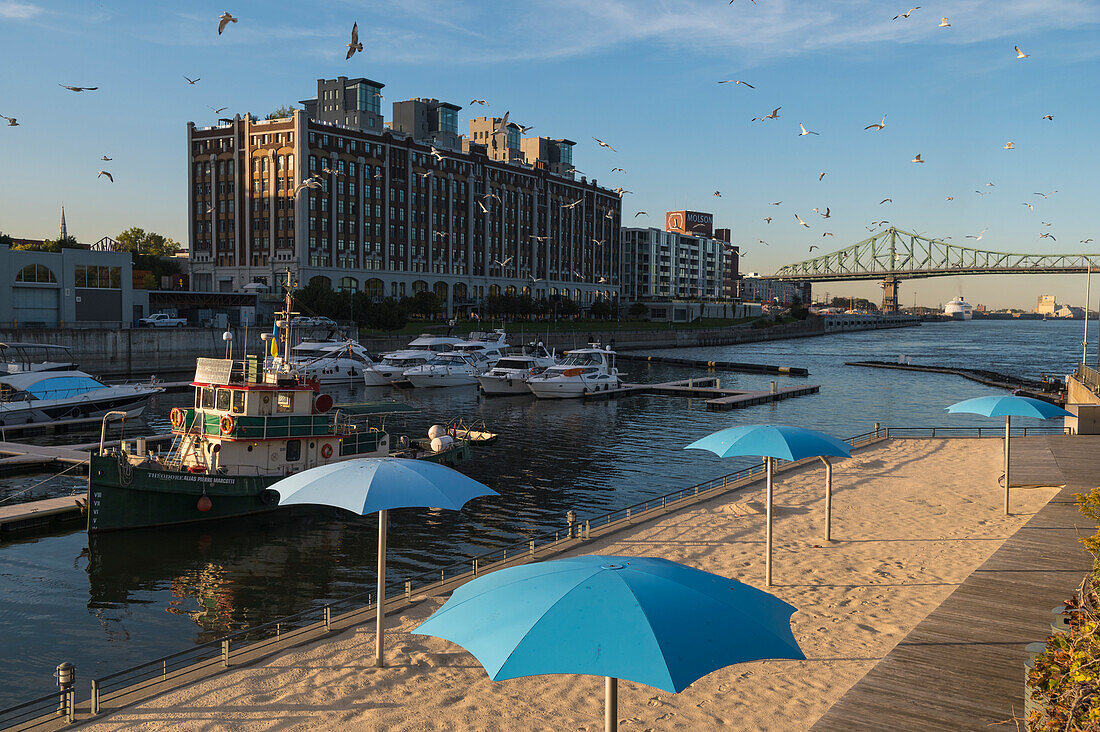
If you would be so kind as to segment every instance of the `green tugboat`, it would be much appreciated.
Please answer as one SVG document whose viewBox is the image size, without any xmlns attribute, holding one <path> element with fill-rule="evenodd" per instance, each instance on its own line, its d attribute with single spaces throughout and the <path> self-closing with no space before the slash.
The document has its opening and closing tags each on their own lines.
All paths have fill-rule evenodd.
<svg viewBox="0 0 1100 732">
<path fill-rule="evenodd" d="M 322 465 L 355 458 L 389 456 L 430 460 L 453 465 L 471 457 L 471 442 L 486 443 L 496 436 L 486 431 L 433 426 L 426 441 L 401 437 L 394 446 L 384 427 L 368 425 L 362 418 L 382 415 L 387 407 L 356 405 L 335 408 L 331 396 L 320 392 L 318 382 L 302 378 L 286 360 L 278 357 L 278 330 L 270 357 L 247 356 L 244 361 L 199 358 L 194 381 L 194 406 L 170 412 L 174 441 L 165 454 L 146 453 L 142 444 L 131 450 L 127 443 L 92 455 L 89 472 L 88 532 L 96 532 L 204 521 L 264 512 L 276 508 L 278 495 L 267 487 L 285 476 Z M 290 299 L 278 325 L 288 333 Z M 387 408 L 395 411 L 404 405 L 394 403 Z"/>
</svg>

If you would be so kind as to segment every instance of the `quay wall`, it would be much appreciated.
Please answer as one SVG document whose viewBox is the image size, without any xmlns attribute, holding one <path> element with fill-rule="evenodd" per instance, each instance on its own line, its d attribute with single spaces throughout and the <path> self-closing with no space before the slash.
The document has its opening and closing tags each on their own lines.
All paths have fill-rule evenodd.
<svg viewBox="0 0 1100 732">
<path fill-rule="evenodd" d="M 177 374 L 193 371 L 196 357 L 225 357 L 226 346 L 220 329 L 183 327 L 179 328 L 124 328 L 36 328 L 0 329 L 0 342 L 17 341 L 61 345 L 70 348 L 81 369 L 108 377 Z M 692 329 L 675 328 L 642 330 L 582 331 L 539 333 L 537 326 L 509 325 L 510 340 L 517 344 L 522 340 L 542 340 L 549 348 L 566 349 L 580 347 L 593 340 L 625 350 L 726 345 L 826 335 L 834 333 L 920 325 L 918 319 L 906 316 L 884 316 L 827 315 L 767 328 L 753 328 L 749 325 L 722 328 Z M 233 355 L 238 358 L 244 353 L 263 354 L 265 345 L 260 336 L 263 329 L 254 328 L 247 331 L 236 330 L 233 339 Z M 360 337 L 360 342 L 373 353 L 403 348 L 412 339 L 410 335 L 376 336 Z"/>
</svg>

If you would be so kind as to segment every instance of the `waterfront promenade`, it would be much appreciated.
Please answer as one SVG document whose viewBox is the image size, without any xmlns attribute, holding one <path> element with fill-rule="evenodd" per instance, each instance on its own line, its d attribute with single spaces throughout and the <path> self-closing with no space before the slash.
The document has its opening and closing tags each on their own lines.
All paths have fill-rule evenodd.
<svg viewBox="0 0 1100 732">
<path fill-rule="evenodd" d="M 774 593 L 798 607 L 791 624 L 807 661 L 764 661 L 730 667 L 708 675 L 677 696 L 627 682 L 619 687 L 623 729 L 807 729 L 820 718 L 948 598 L 973 583 L 974 572 L 992 557 L 1060 491 L 1056 488 L 1015 489 L 1013 516 L 1003 516 L 997 483 L 1000 441 L 964 439 L 944 440 L 894 439 L 856 451 L 852 460 L 836 461 L 832 543 L 823 542 L 823 469 L 811 465 L 781 473 L 778 479 Z M 453 644 L 408 633 L 443 602 L 431 596 L 390 621 L 397 632 L 386 637 L 393 666 L 379 671 L 370 667 L 371 630 L 365 626 L 326 641 L 286 651 L 252 667 L 237 669 L 98 719 L 93 729 L 330 728 L 408 730 L 435 729 L 599 729 L 603 680 L 576 676 L 546 676 L 492 683 L 474 658 Z M 660 556 L 761 586 L 763 571 L 762 485 L 757 483 L 590 542 L 577 552 Z M 1067 595 L 1080 577 L 1076 567 L 1049 581 L 1049 593 L 1064 583 Z M 1040 611 L 1029 640 L 1040 639 L 1049 618 L 1049 607 Z M 1022 680 L 1022 645 L 1017 664 L 994 672 Z M 1023 594 L 1016 603 L 1030 607 L 1035 599 Z"/>
</svg>

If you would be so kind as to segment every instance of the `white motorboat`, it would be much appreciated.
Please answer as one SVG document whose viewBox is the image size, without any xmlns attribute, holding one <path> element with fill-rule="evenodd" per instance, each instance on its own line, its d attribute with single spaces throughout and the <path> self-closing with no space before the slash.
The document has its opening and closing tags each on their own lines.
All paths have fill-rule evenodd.
<svg viewBox="0 0 1100 732">
<path fill-rule="evenodd" d="M 0 374 L 44 371 L 75 370 L 77 366 L 68 347 L 56 345 L 21 342 L 0 343 Z"/>
<path fill-rule="evenodd" d="M 578 398 L 592 393 L 620 388 L 622 383 L 618 370 L 614 365 L 615 352 L 595 344 L 590 344 L 589 348 L 577 349 L 566 352 L 566 357 L 560 364 L 548 367 L 544 372 L 527 377 L 527 386 L 536 397 L 549 399 Z"/>
<path fill-rule="evenodd" d="M 368 386 L 388 385 L 389 381 L 374 371 L 375 364 L 370 355 L 357 341 L 350 340 L 305 340 L 290 349 L 288 364 L 305 379 L 315 379 L 323 385 L 355 382 L 362 378 Z"/>
<path fill-rule="evenodd" d="M 543 372 L 548 368 L 558 363 L 557 358 L 540 343 L 529 345 L 517 353 L 507 353 L 486 373 L 478 377 L 482 392 L 487 395 L 513 395 L 520 394 L 529 395 L 531 391 L 526 383 L 529 377 Z"/>
<path fill-rule="evenodd" d="M 106 385 L 84 372 L 76 370 L 60 371 L 39 371 L 0 375 L 0 426 L 50 422 L 60 420 L 103 417 L 108 411 L 124 411 L 129 416 L 139 416 L 152 395 L 162 392 L 163 388 L 154 386 L 151 382 L 121 385 Z"/>
<path fill-rule="evenodd" d="M 490 332 L 473 332 L 468 339 L 453 346 L 453 351 L 469 354 L 479 354 L 485 357 L 491 367 L 502 357 L 509 347 L 506 341 L 506 335 L 503 329 L 497 329 Z"/>
<path fill-rule="evenodd" d="M 489 362 L 483 355 L 476 353 L 462 353 L 455 351 L 438 354 L 426 363 L 405 371 L 404 376 L 413 386 L 418 388 L 474 385 L 478 383 L 477 377 L 489 367 Z"/>
<path fill-rule="evenodd" d="M 463 342 L 460 338 L 449 336 L 435 336 L 424 334 L 410 342 L 406 348 L 382 354 L 382 358 L 373 368 L 374 372 L 381 376 L 390 383 L 404 383 L 404 372 L 411 368 L 424 364 L 438 353 L 449 351 L 457 344 Z"/>
</svg>

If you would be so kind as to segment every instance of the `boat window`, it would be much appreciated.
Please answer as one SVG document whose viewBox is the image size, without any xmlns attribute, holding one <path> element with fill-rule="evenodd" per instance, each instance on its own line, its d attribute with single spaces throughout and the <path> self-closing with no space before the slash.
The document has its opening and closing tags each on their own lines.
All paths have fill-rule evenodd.
<svg viewBox="0 0 1100 732">
<path fill-rule="evenodd" d="M 301 456 L 301 440 L 288 440 L 286 444 L 286 460 L 290 462 L 299 460 Z M 281 393 L 279 397 L 283 397 Z"/>
<path fill-rule="evenodd" d="M 231 404 L 231 390 L 223 389 L 218 389 L 216 399 L 216 409 L 229 412 Z"/>
<path fill-rule="evenodd" d="M 234 390 L 232 393 L 232 412 L 236 414 L 243 414 L 245 411 L 245 399 L 247 392 L 242 390 Z"/>
<path fill-rule="evenodd" d="M 195 392 L 194 404 L 195 408 L 202 408 L 202 396 L 204 390 L 200 387 L 196 387 Z"/>
<path fill-rule="evenodd" d="M 214 394 L 215 390 L 211 388 L 202 388 L 202 409 L 213 409 L 214 407 L 215 398 Z"/>
<path fill-rule="evenodd" d="M 513 359 L 505 358 L 498 361 L 496 368 L 527 369 L 531 365 L 529 362 L 519 359 Z"/>
<path fill-rule="evenodd" d="M 90 377 L 83 376 L 79 377 L 55 377 L 43 379 L 25 388 L 26 392 L 38 399 L 59 399 L 73 397 L 94 390 L 104 388 L 103 384 Z"/>
<path fill-rule="evenodd" d="M 279 392 L 277 400 L 277 412 L 280 413 L 293 412 L 294 392 Z"/>
</svg>

